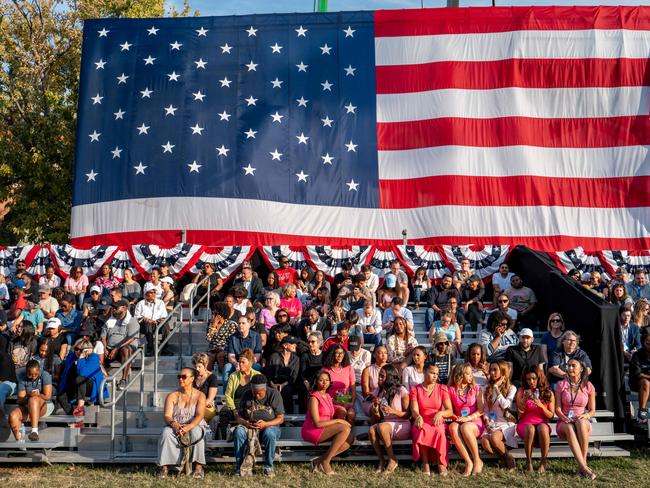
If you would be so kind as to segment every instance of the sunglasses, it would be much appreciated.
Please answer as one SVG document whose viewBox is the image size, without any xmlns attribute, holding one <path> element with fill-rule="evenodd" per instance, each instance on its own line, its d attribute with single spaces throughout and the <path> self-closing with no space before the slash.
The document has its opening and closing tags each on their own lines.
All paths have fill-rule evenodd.
<svg viewBox="0 0 650 488">
<path fill-rule="evenodd" d="M 80 352 L 84 350 L 80 348 L 74 348 L 74 352 Z"/>
<path fill-rule="evenodd" d="M 282 261 L 279 263 L 284 264 L 289 264 L 289 261 Z"/>
<path fill-rule="evenodd" d="M 502 303 L 507 303 L 510 301 L 505 299 L 504 300 L 500 300 L 497 302 Z"/>
<path fill-rule="evenodd" d="M 185 380 L 189 378 L 191 378 L 191 376 L 184 374 L 180 374 L 176 377 L 180 380 Z"/>
<path fill-rule="evenodd" d="M 561 323 L 563 321 L 560 319 L 555 318 L 557 319 L 551 319 L 550 322 L 552 323 L 557 322 Z"/>
<path fill-rule="evenodd" d="M 507 326 L 510 324 L 507 322 L 500 322 L 499 325 L 502 326 Z"/>
<path fill-rule="evenodd" d="M 280 314 L 279 313 L 278 318 L 286 318 L 289 316 L 286 314 Z"/>
</svg>

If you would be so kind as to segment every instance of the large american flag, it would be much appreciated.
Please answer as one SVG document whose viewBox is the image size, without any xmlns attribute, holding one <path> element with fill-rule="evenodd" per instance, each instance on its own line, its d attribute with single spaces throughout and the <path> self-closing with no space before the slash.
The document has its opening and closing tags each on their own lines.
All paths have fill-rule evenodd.
<svg viewBox="0 0 650 488">
<path fill-rule="evenodd" d="M 650 247 L 650 99 L 650 9 L 617 7 L 527 7 L 523 8 L 476 8 L 165 19 L 104 19 L 85 22 L 72 219 L 72 242 L 78 245 L 150 243 L 168 245 L 178 242 L 184 230 L 186 241 L 209 245 L 382 244 L 401 242 L 403 228 L 412 243 L 526 244 L 546 251 L 581 246 L 592 249 L 646 249 Z"/>
</svg>

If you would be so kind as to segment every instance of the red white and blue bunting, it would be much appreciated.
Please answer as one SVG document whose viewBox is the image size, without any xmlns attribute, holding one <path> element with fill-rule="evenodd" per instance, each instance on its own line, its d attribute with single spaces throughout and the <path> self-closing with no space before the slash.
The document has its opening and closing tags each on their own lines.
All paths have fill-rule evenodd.
<svg viewBox="0 0 650 488">
<path fill-rule="evenodd" d="M 224 279 L 228 279 L 242 264 L 246 260 L 250 258 L 255 249 L 250 246 L 226 246 L 224 247 L 207 247 L 202 250 L 199 257 L 189 271 L 192 274 L 197 274 L 208 262 L 212 265 L 219 276 Z"/>
<path fill-rule="evenodd" d="M 390 270 L 391 262 L 399 257 L 394 249 L 386 250 L 381 250 L 377 248 L 373 248 L 369 254 L 366 264 L 370 265 L 373 273 L 377 274 L 381 280 Z"/>
<path fill-rule="evenodd" d="M 67 278 L 72 267 L 78 266 L 82 268 L 84 274 L 90 278 L 94 277 L 105 263 L 109 262 L 117 250 L 118 246 L 96 246 L 89 249 L 77 249 L 69 245 L 51 245 L 49 249 L 52 261 L 58 274 L 63 278 Z"/>
<path fill-rule="evenodd" d="M 323 271 L 326 276 L 332 277 L 341 272 L 343 265 L 348 262 L 352 263 L 353 267 L 353 274 L 360 273 L 360 267 L 366 262 L 371 250 L 371 246 L 351 246 L 347 248 L 334 248 L 330 246 L 306 246 L 308 259 L 313 268 Z"/>
<path fill-rule="evenodd" d="M 35 254 L 30 252 L 28 255 L 28 259 L 26 259 L 27 272 L 33 276 L 40 276 L 45 274 L 48 266 L 53 264 L 52 261 L 49 246 L 39 247 L 41 246 L 34 246 L 37 250 Z"/>
<path fill-rule="evenodd" d="M 0 247 L 0 274 L 6 276 L 16 271 L 16 261 L 23 259 L 27 263 L 29 256 L 37 251 L 38 246 L 13 246 L 9 247 Z"/>
<path fill-rule="evenodd" d="M 133 265 L 129 252 L 126 249 L 122 249 L 115 252 L 110 260 L 108 264 L 111 266 L 114 276 L 120 279 L 124 279 L 124 271 L 129 268 L 133 273 L 135 278 L 139 278 L 140 274 L 139 270 Z"/>
<path fill-rule="evenodd" d="M 581 247 L 575 247 L 577 248 L 550 254 L 560 269 L 567 273 L 574 269 L 578 269 L 585 279 L 584 275 L 596 270 L 601 273 L 605 280 L 609 280 L 610 276 L 602 262 L 598 252 L 587 252 Z"/>
<path fill-rule="evenodd" d="M 435 246 L 414 245 L 400 245 L 396 247 L 401 255 L 401 261 L 407 269 L 410 275 L 414 275 L 416 270 L 420 267 L 425 267 L 428 277 L 437 283 L 444 274 L 451 274 L 452 272 L 442 255 Z"/>
<path fill-rule="evenodd" d="M 450 246 L 446 245 L 442 247 L 446 257 L 451 267 L 455 270 L 460 270 L 460 261 L 464 258 L 470 259 L 470 268 L 475 270 L 479 277 L 484 280 L 491 277 L 494 273 L 498 271 L 499 267 L 507 258 L 510 248 L 508 245 L 494 245 L 482 246 L 477 250 L 470 245 L 460 246 Z"/>
<path fill-rule="evenodd" d="M 203 250 L 204 246 L 189 244 L 179 244 L 170 248 L 164 248 L 154 245 L 137 245 L 130 248 L 132 262 L 138 271 L 148 280 L 151 270 L 155 267 L 159 267 L 161 263 L 165 262 L 169 265 L 170 273 L 178 278 L 194 265 L 200 256 L 199 252 Z"/>
<path fill-rule="evenodd" d="M 617 268 L 621 267 L 625 269 L 629 274 L 633 275 L 638 269 L 642 269 L 646 273 L 650 273 L 650 251 L 642 251 L 634 253 L 626 251 L 600 251 L 601 262 L 609 275 L 613 276 Z"/>
<path fill-rule="evenodd" d="M 261 248 L 262 252 L 262 257 L 270 269 L 275 269 L 279 268 L 279 261 L 280 257 L 284 257 L 288 258 L 291 266 L 297 270 L 301 270 L 306 266 L 311 266 L 306 257 L 306 252 L 304 247 L 284 246 L 264 246 Z"/>
</svg>

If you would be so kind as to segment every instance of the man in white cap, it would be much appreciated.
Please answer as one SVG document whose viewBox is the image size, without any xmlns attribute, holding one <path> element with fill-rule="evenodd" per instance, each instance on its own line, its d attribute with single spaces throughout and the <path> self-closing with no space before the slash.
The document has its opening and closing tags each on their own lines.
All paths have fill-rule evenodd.
<svg viewBox="0 0 650 488">
<path fill-rule="evenodd" d="M 523 328 L 519 333 L 519 344 L 510 346 L 505 353 L 504 359 L 512 364 L 512 383 L 517 386 L 521 386 L 521 380 L 523 371 L 529 367 L 537 367 L 543 373 L 544 366 L 547 361 L 544 346 L 533 343 L 534 339 L 534 335 L 532 330 L 528 328 Z"/>
<path fill-rule="evenodd" d="M 156 328 L 168 315 L 164 302 L 160 299 L 156 298 L 157 289 L 155 285 L 148 281 L 144 287 L 144 299 L 138 302 L 135 307 L 134 316 L 139 323 L 141 332 L 144 334 L 147 341 L 147 347 L 146 356 L 154 356 L 154 334 Z"/>
<path fill-rule="evenodd" d="M 96 285 L 90 287 L 89 293 L 90 297 L 85 299 L 83 303 L 82 311 L 82 315 L 84 319 L 89 316 L 97 315 L 102 291 L 100 287 Z"/>
<path fill-rule="evenodd" d="M 44 334 L 47 338 L 49 352 L 54 355 L 58 355 L 61 360 L 64 361 L 68 351 L 68 345 L 66 337 L 62 332 L 62 324 L 60 318 L 55 317 L 48 320 L 45 326 Z"/>
<path fill-rule="evenodd" d="M 55 298 L 51 296 L 51 290 L 50 285 L 44 284 L 39 286 L 39 299 L 38 304 L 46 319 L 49 319 L 55 316 L 56 313 L 59 309 L 59 303 Z"/>
</svg>

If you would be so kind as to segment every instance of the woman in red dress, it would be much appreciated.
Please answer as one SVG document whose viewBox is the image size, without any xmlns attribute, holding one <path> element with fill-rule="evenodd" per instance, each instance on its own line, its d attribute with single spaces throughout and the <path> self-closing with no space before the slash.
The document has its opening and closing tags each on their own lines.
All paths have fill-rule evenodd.
<svg viewBox="0 0 650 488">
<path fill-rule="evenodd" d="M 437 383 L 439 373 L 439 369 L 434 363 L 425 363 L 424 383 L 410 389 L 410 406 L 414 423 L 412 427 L 413 451 L 414 460 L 418 461 L 422 457 L 422 472 L 426 475 L 430 475 L 429 463 L 434 461 L 438 466 L 439 474 L 444 477 L 448 475 L 447 466 L 447 442 L 444 419 L 453 416 L 452 407 L 446 386 Z"/>
</svg>

